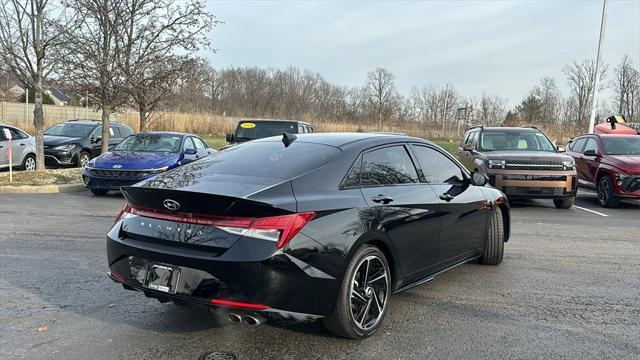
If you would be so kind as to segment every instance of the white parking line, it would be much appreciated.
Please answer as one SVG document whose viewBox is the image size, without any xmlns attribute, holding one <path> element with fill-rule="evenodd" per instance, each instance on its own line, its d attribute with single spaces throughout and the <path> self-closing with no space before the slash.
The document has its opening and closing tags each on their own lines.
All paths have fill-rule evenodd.
<svg viewBox="0 0 640 360">
<path fill-rule="evenodd" d="M 573 205 L 573 207 L 581 210 L 589 212 L 605 217 L 609 217 L 609 215 L 593 210 L 582 207 L 575 205 Z"/>
</svg>

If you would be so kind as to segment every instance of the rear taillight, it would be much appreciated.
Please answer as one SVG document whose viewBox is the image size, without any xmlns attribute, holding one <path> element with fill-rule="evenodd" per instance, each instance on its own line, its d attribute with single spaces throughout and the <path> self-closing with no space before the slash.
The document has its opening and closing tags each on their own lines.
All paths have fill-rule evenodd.
<svg viewBox="0 0 640 360">
<path fill-rule="evenodd" d="M 139 216 L 171 221 L 216 227 L 226 232 L 242 236 L 252 237 L 276 242 L 276 249 L 281 249 L 310 221 L 315 217 L 315 212 L 307 212 L 276 216 L 259 218 L 241 217 L 222 217 L 199 214 L 175 212 L 168 212 L 161 210 L 143 208 L 138 206 L 126 204 L 116 218 L 116 222 L 120 220 L 126 212 Z"/>
<path fill-rule="evenodd" d="M 115 219 L 114 223 L 117 223 L 124 215 L 126 213 L 130 212 L 130 211 L 132 208 L 130 204 L 128 203 L 126 203 L 122 209 L 119 212 Z"/>
</svg>

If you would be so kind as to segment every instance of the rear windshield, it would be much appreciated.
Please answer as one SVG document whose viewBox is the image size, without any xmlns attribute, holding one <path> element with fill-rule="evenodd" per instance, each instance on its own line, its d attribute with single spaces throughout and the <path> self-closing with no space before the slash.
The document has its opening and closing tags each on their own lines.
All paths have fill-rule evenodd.
<svg viewBox="0 0 640 360">
<path fill-rule="evenodd" d="M 219 152 L 202 160 L 200 164 L 209 163 L 208 170 L 214 173 L 282 178 L 292 178 L 322 166 L 330 161 L 341 151 L 326 145 L 298 142 L 294 142 L 286 148 L 281 141 L 268 142 L 248 142 Z"/>
<path fill-rule="evenodd" d="M 138 134 L 127 137 L 113 150 L 117 151 L 154 152 L 158 152 L 175 153 L 179 152 L 183 136 L 166 134 Z"/>
<path fill-rule="evenodd" d="M 253 122 L 249 121 L 239 122 L 236 131 L 235 138 L 239 140 L 250 140 L 280 135 L 284 133 L 298 133 L 298 126 L 296 122 L 270 121 L 257 121 Z"/>
<path fill-rule="evenodd" d="M 46 135 L 58 136 L 69 137 L 77 137 L 82 138 L 88 136 L 92 131 L 95 127 L 94 125 L 84 124 L 65 123 L 56 125 L 48 129 L 43 133 Z"/>
<path fill-rule="evenodd" d="M 542 132 L 509 130 L 509 131 L 490 130 L 488 131 L 483 131 L 480 138 L 480 150 L 485 151 L 539 151 L 556 152 L 555 147 Z"/>
<path fill-rule="evenodd" d="M 609 137 L 605 138 L 603 136 L 602 140 L 605 154 L 610 155 L 621 155 L 640 156 L 640 135 L 639 137 L 627 138 L 628 137 L 613 138 Z"/>
</svg>

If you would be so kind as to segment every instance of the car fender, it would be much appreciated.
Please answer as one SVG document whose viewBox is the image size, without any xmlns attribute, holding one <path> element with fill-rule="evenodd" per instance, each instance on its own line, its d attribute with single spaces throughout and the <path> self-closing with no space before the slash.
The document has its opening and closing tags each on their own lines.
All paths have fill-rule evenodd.
<svg viewBox="0 0 640 360">
<path fill-rule="evenodd" d="M 403 276 L 397 260 L 396 250 L 393 243 L 385 233 L 379 230 L 375 229 L 366 232 L 359 237 L 351 246 L 345 257 L 345 260 L 343 268 L 341 272 L 341 280 L 345 276 L 347 268 L 351 261 L 356 251 L 361 247 L 367 244 L 378 247 L 386 255 L 392 274 L 392 283 L 390 288 L 395 289 L 397 285 Z"/>
</svg>

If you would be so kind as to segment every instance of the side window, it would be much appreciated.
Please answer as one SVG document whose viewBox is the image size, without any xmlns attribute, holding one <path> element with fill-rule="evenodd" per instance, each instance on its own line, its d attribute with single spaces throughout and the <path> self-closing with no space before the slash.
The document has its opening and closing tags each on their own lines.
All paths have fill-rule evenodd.
<svg viewBox="0 0 640 360">
<path fill-rule="evenodd" d="M 114 138 L 115 139 L 123 137 L 121 135 L 118 127 L 110 126 L 110 137 Z"/>
<path fill-rule="evenodd" d="M 458 184 L 464 180 L 463 171 L 452 160 L 438 151 L 424 146 L 412 145 L 413 150 L 424 174 L 427 183 L 432 184 Z"/>
<path fill-rule="evenodd" d="M 398 184 L 416 183 L 419 181 L 416 169 L 404 146 L 399 145 L 379 149 L 364 154 L 361 179 L 361 186 L 380 186 Z"/>
<path fill-rule="evenodd" d="M 193 137 L 192 139 L 194 143 L 197 150 L 204 149 L 206 148 L 205 144 L 201 141 L 201 139 Z"/>
<path fill-rule="evenodd" d="M 0 141 L 6 141 L 7 139 L 4 133 L 4 129 L 5 129 L 4 127 L 0 127 Z"/>
<path fill-rule="evenodd" d="M 582 151 L 583 153 L 587 151 L 587 150 L 591 150 L 595 151 L 596 155 L 600 153 L 597 144 L 596 140 L 593 138 L 588 138 L 584 150 Z"/>
<path fill-rule="evenodd" d="M 474 131 L 470 137 L 468 141 L 468 143 L 472 143 L 474 144 L 474 148 L 477 148 L 478 139 L 479 137 L 480 131 Z"/>
<path fill-rule="evenodd" d="M 11 134 L 13 140 L 18 140 L 27 138 L 28 136 L 24 133 L 22 131 L 11 128 L 8 128 Z"/>
<path fill-rule="evenodd" d="M 91 137 L 95 138 L 100 137 L 102 137 L 102 126 L 99 126 L 95 128 L 91 136 Z"/>
<path fill-rule="evenodd" d="M 128 136 L 132 134 L 133 134 L 133 132 L 131 128 L 124 126 L 120 126 L 122 127 L 119 127 L 120 134 L 123 138 Z"/>
<path fill-rule="evenodd" d="M 183 146 L 183 151 L 187 149 L 196 149 L 192 139 L 191 137 L 186 137 Z"/>
<path fill-rule="evenodd" d="M 342 184 L 342 187 L 347 188 L 351 188 L 360 186 L 360 181 L 362 166 L 362 156 L 359 156 L 352 166 L 349 172 L 346 176 Z"/>
<path fill-rule="evenodd" d="M 310 125 L 307 130 L 308 130 L 309 133 L 313 133 L 313 129 Z"/>
<path fill-rule="evenodd" d="M 471 132 L 467 132 L 464 136 L 461 144 L 462 147 L 465 144 L 469 143 L 469 138 L 471 134 Z"/>
<path fill-rule="evenodd" d="M 298 133 L 300 133 L 300 134 L 305 132 L 304 129 L 305 128 L 301 125 L 299 125 L 298 128 Z"/>
<path fill-rule="evenodd" d="M 580 138 L 571 143 L 572 144 L 570 150 L 574 152 L 582 153 L 587 139 L 585 138 Z"/>
</svg>

